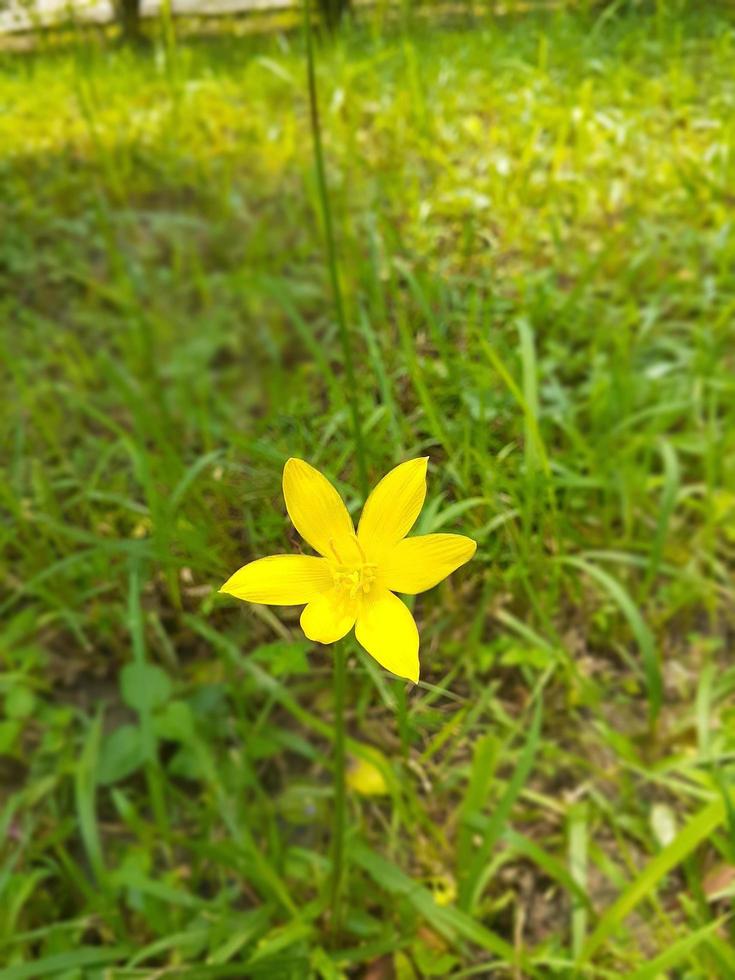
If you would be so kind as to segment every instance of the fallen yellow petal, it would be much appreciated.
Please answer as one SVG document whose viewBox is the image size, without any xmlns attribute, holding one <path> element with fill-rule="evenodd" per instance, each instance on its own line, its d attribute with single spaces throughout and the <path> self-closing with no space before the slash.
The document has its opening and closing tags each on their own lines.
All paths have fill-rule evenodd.
<svg viewBox="0 0 735 980">
<path fill-rule="evenodd" d="M 347 771 L 346 780 L 348 786 L 357 793 L 364 796 L 374 796 L 389 795 L 389 790 L 386 781 L 379 767 L 374 763 L 365 758 L 355 757 Z"/>
<path fill-rule="evenodd" d="M 457 897 L 457 888 L 455 880 L 448 874 L 434 876 L 429 883 L 435 903 L 440 906 L 445 907 L 453 904 Z"/>
</svg>

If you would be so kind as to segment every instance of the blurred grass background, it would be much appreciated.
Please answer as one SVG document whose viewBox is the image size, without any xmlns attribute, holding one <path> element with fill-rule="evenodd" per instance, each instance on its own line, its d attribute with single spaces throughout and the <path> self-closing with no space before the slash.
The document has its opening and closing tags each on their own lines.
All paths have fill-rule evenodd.
<svg viewBox="0 0 735 980">
<path fill-rule="evenodd" d="M 302 456 L 328 473 L 357 512 L 356 475 L 310 146 L 303 49 L 299 34 L 179 38 L 163 29 L 146 51 L 115 49 L 97 35 L 0 56 L 1 672 L 0 977 L 311 977 L 735 977 L 731 914 L 735 871 L 732 557 L 735 550 L 735 197 L 735 16 L 726 4 L 652 6 L 552 12 L 431 24 L 363 19 L 318 51 L 324 133 L 348 313 L 358 341 L 358 384 L 372 480 L 409 455 L 431 455 L 428 501 L 417 531 L 465 531 L 481 544 L 473 563 L 415 603 L 422 639 L 422 684 L 408 691 L 355 649 L 348 681 L 350 751 L 376 768 L 350 792 L 348 907 L 339 949 L 329 947 L 325 918 L 330 798 L 330 650 L 304 641 L 296 611 L 236 605 L 215 591 L 247 559 L 300 547 L 280 497 L 280 470 L 288 455 Z"/>
</svg>

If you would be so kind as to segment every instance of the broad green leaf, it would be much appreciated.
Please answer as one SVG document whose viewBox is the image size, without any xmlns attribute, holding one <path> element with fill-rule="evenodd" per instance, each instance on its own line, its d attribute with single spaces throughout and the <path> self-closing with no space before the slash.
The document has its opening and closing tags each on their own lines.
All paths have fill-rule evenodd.
<svg viewBox="0 0 735 980">
<path fill-rule="evenodd" d="M 134 710 L 142 714 L 161 706 L 167 701 L 171 693 L 171 683 L 166 673 L 158 666 L 142 662 L 128 663 L 122 670 L 120 680 L 122 697 L 126 704 Z"/>
<path fill-rule="evenodd" d="M 178 742 L 186 744 L 192 741 L 195 731 L 195 722 L 190 705 L 186 702 L 176 700 L 168 703 L 155 717 L 153 723 L 153 728 L 157 737 L 164 740 Z"/>
<path fill-rule="evenodd" d="M 111 785 L 125 778 L 137 770 L 145 760 L 145 749 L 140 730 L 137 726 L 127 724 L 119 727 L 103 738 L 97 766 L 97 782 L 102 785 Z"/>
</svg>

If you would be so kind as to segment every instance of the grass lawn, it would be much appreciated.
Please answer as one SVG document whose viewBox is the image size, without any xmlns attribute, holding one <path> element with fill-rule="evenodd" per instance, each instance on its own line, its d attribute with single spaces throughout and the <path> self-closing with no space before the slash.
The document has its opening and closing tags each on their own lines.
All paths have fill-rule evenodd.
<svg viewBox="0 0 735 980">
<path fill-rule="evenodd" d="M 285 458 L 303 456 L 332 478 L 356 514 L 362 504 L 319 214 L 300 35 L 192 37 L 135 54 L 87 40 L 0 59 L 0 980 L 145 977 L 409 980 L 422 977 L 735 978 L 732 907 L 735 872 L 735 585 L 735 14 L 724 5 L 692 4 L 669 16 L 654 12 L 531 15 L 450 25 L 351 28 L 318 55 L 324 136 L 347 310 L 357 346 L 357 387 L 372 482 L 402 459 L 429 454 L 429 495 L 417 530 L 465 532 L 480 543 L 475 560 L 413 604 L 421 635 L 422 682 L 414 688 L 384 672 L 350 640 L 347 745 L 382 793 L 350 780 L 347 907 L 336 943 L 327 922 L 333 724 L 330 649 L 304 640 L 296 608 L 253 607 L 216 594 L 224 579 L 249 559 L 301 547 L 280 497 Z"/>
</svg>

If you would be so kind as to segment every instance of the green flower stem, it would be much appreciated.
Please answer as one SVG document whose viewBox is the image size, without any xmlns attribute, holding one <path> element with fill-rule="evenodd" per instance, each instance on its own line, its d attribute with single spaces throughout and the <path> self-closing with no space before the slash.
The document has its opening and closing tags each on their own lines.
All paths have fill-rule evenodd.
<svg viewBox="0 0 735 980">
<path fill-rule="evenodd" d="M 345 371 L 346 393 L 352 421 L 353 438 L 361 493 L 366 500 L 369 488 L 367 469 L 354 366 L 352 339 L 346 318 L 341 287 L 324 158 L 316 82 L 314 44 L 311 5 L 310 0 L 304 0 L 304 20 L 307 56 L 307 70 L 310 117 L 318 192 L 321 207 L 329 272 Z M 347 875 L 345 854 L 346 802 L 345 771 L 345 719 L 346 647 L 343 641 L 334 645 L 334 804 L 331 855 L 332 860 L 329 901 L 330 905 L 330 929 L 333 941 L 337 943 L 341 932 L 344 887 Z"/>
<path fill-rule="evenodd" d="M 343 894 L 346 874 L 345 849 L 346 801 L 345 762 L 345 709 L 346 663 L 347 654 L 346 640 L 333 644 L 334 658 L 333 691 L 334 695 L 334 755 L 333 759 L 334 799 L 331 866 L 330 897 L 330 929 L 333 939 L 337 942 L 341 931 Z"/>
<path fill-rule="evenodd" d="M 316 83 L 314 45 L 311 5 L 310 0 L 304 0 L 304 17 L 307 57 L 307 69 L 311 127 L 318 189 L 323 221 L 329 271 L 343 357 L 348 401 L 351 415 L 355 453 L 357 461 L 360 489 L 365 500 L 369 489 L 363 434 L 361 424 L 355 375 L 351 334 L 346 319 L 341 287 L 324 159 Z"/>
<path fill-rule="evenodd" d="M 404 762 L 408 762 L 410 742 L 409 738 L 408 706 L 407 701 L 406 684 L 403 678 L 394 683 L 396 695 L 397 720 L 400 740 L 401 754 Z"/>
</svg>

